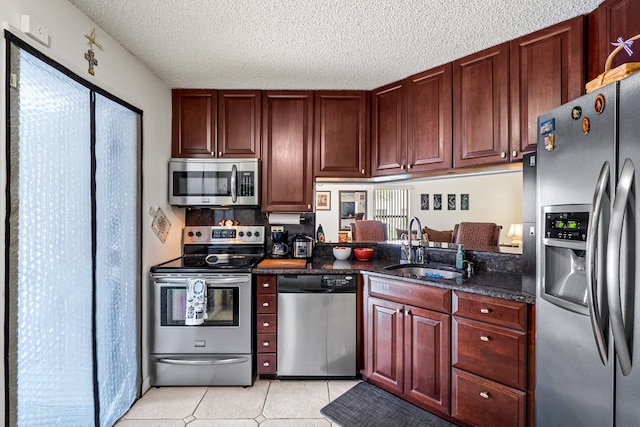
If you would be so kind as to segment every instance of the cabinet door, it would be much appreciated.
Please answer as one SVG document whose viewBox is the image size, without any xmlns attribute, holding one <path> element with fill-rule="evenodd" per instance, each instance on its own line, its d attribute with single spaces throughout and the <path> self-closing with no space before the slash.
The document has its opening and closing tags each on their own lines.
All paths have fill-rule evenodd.
<svg viewBox="0 0 640 427">
<path fill-rule="evenodd" d="M 535 150 L 537 138 L 537 116 L 580 96 L 584 93 L 583 35 L 584 17 L 578 17 L 517 39 L 510 42 L 511 126 L 511 160 L 521 160 L 521 152 Z"/>
<path fill-rule="evenodd" d="M 365 371 L 367 377 L 402 393 L 403 389 L 403 324 L 404 320 L 403 305 L 369 296 L 367 304 L 367 323 L 366 328 L 368 346 L 366 350 Z"/>
<path fill-rule="evenodd" d="M 371 175 L 375 176 L 395 174 L 403 172 L 405 168 L 406 140 L 405 132 L 406 128 L 405 122 L 406 118 L 404 103 L 404 81 L 384 86 L 372 92 L 372 152 L 371 157 L 372 162 Z"/>
<path fill-rule="evenodd" d="M 615 47 L 611 43 L 616 41 L 619 36 L 626 40 L 640 33 L 640 2 L 637 0 L 605 0 L 599 6 L 597 10 L 597 17 L 598 27 L 596 45 L 598 46 L 597 53 L 597 57 L 592 59 L 596 62 L 595 70 L 597 70 L 589 79 L 589 81 L 604 71 L 604 65 L 608 56 Z M 640 62 L 638 50 L 638 40 L 632 47 L 634 53 L 631 58 L 623 51 L 616 55 L 611 65 L 612 69 L 626 62 Z M 590 56 L 589 63 L 593 62 Z"/>
<path fill-rule="evenodd" d="M 173 89 L 172 94 L 172 157 L 210 157 L 215 156 L 216 120 L 216 90 L 186 89 Z"/>
<path fill-rule="evenodd" d="M 448 314 L 441 313 L 410 306 L 405 307 L 405 351 L 404 372 L 405 394 L 439 411 L 449 414 L 450 386 L 450 318 Z"/>
<path fill-rule="evenodd" d="M 408 171 L 422 171 L 452 168 L 452 64 L 446 65 L 409 77 L 407 83 L 407 165 Z"/>
<path fill-rule="evenodd" d="M 369 166 L 368 153 L 368 119 L 369 115 L 367 97 L 367 93 L 363 91 L 315 91 L 314 149 L 314 177 L 365 177 L 368 173 Z"/>
<path fill-rule="evenodd" d="M 262 200 L 261 209 L 265 212 L 312 212 L 313 177 L 312 168 L 312 144 L 313 93 L 309 91 L 302 92 L 263 92 L 263 111 L 262 188 Z"/>
<path fill-rule="evenodd" d="M 218 91 L 218 138 L 217 142 L 218 152 L 218 157 L 255 158 L 260 158 L 261 97 L 259 91 Z"/>
<path fill-rule="evenodd" d="M 454 96 L 453 107 L 454 168 L 509 162 L 508 121 L 508 65 L 509 43 L 504 43 L 455 61 L 453 65 Z"/>
</svg>

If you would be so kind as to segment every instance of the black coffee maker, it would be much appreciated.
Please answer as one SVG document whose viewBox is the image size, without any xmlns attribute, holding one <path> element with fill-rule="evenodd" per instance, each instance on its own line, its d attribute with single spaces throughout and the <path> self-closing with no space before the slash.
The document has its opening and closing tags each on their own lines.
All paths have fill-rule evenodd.
<svg viewBox="0 0 640 427">
<path fill-rule="evenodd" d="M 288 236 L 288 232 L 284 231 L 284 227 L 272 227 L 272 239 L 273 245 L 271 251 L 271 256 L 274 258 L 285 258 L 289 256 Z"/>
</svg>

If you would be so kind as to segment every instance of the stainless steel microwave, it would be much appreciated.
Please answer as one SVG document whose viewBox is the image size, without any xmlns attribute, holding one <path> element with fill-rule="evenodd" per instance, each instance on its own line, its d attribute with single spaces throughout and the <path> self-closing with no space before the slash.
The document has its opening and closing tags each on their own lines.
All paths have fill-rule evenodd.
<svg viewBox="0 0 640 427">
<path fill-rule="evenodd" d="M 258 159 L 193 159 L 171 158 L 169 164 L 169 204 L 177 206 L 187 207 L 224 206 L 259 206 L 259 200 Z"/>
</svg>

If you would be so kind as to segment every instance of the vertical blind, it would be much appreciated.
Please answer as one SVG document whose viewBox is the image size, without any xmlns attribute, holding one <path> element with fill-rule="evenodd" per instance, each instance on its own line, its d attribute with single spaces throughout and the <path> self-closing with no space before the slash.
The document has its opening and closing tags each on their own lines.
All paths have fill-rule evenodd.
<svg viewBox="0 0 640 427">
<path fill-rule="evenodd" d="M 374 219 L 379 220 L 386 224 L 387 228 L 387 236 L 393 239 L 396 234 L 396 229 L 407 229 L 408 225 L 409 207 L 409 202 L 410 190 L 407 188 L 386 188 L 374 189 Z"/>
<path fill-rule="evenodd" d="M 9 325 L 7 357 L 9 396 L 6 420 L 10 425 L 29 426 L 51 425 L 62 426 L 113 425 L 135 400 L 139 381 L 137 345 L 139 316 L 137 312 L 140 271 L 140 187 L 141 112 L 103 93 L 6 32 L 8 57 L 7 72 L 17 83 L 8 90 L 8 190 L 7 269 L 10 275 L 6 285 Z"/>
</svg>

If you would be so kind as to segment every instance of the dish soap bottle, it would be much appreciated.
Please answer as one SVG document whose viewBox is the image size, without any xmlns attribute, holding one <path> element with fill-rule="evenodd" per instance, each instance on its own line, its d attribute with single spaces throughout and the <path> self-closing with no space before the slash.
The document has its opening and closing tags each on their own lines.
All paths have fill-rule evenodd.
<svg viewBox="0 0 640 427">
<path fill-rule="evenodd" d="M 320 223 L 319 226 L 317 230 L 317 239 L 319 242 L 323 242 L 325 241 L 325 237 L 322 226 Z"/>
<path fill-rule="evenodd" d="M 464 257 L 463 244 L 459 244 L 458 247 L 456 255 L 456 268 L 459 269 L 463 269 L 464 267 Z"/>
</svg>

